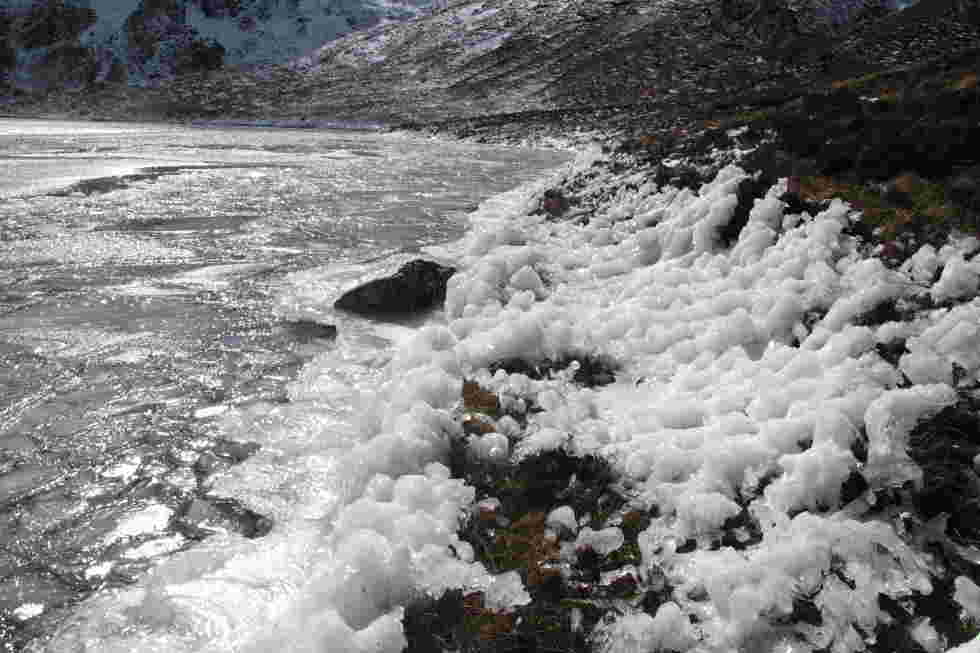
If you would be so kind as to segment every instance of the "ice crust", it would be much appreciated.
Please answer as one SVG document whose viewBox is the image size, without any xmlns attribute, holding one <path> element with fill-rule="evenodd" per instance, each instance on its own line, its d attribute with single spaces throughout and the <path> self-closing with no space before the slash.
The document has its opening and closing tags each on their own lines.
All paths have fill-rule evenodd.
<svg viewBox="0 0 980 653">
<path fill-rule="evenodd" d="M 677 590 L 655 615 L 627 614 L 603 627 L 598 638 L 605 651 L 859 651 L 882 616 L 876 597 L 931 591 L 926 560 L 906 545 L 890 525 L 841 508 L 840 485 L 854 469 L 866 469 L 880 487 L 915 479 L 916 468 L 903 449 L 914 423 L 954 401 L 952 363 L 975 379 L 980 369 L 977 301 L 925 314 L 909 325 L 857 326 L 855 320 L 882 301 L 927 292 L 937 297 L 960 297 L 973 278 L 962 270 L 963 251 L 938 253 L 925 246 L 899 271 L 887 268 L 844 233 L 852 208 L 837 199 L 816 217 L 785 214 L 783 180 L 757 201 L 735 245 L 724 249 L 717 233 L 732 218 L 743 170 L 730 165 L 697 191 L 663 187 L 642 179 L 591 215 L 588 223 L 554 220 L 534 211 L 549 179 L 495 198 L 471 215 L 471 229 L 460 242 L 438 249 L 461 267 L 449 283 L 443 319 L 401 334 L 383 355 L 350 337 L 309 364 L 291 388 L 291 404 L 236 409 L 222 419 L 229 431 L 263 445 L 258 454 L 224 474 L 215 489 L 277 520 L 272 533 L 256 541 L 220 534 L 156 567 L 144 581 L 91 600 L 48 650 L 149 651 L 400 651 L 405 643 L 400 624 L 403 606 L 415 597 L 454 587 L 482 590 L 497 610 L 528 602 L 516 576 L 492 577 L 455 533 L 475 494 L 444 466 L 450 438 L 463 436 L 454 415 L 465 376 L 498 393 L 505 407 L 531 397 L 543 411 L 532 414 L 514 456 L 560 447 L 606 456 L 660 514 L 640 536 L 643 570 L 661 569 Z M 514 357 L 532 360 L 584 354 L 606 355 L 621 364 L 616 383 L 597 389 L 579 387 L 566 373 L 542 380 L 484 369 L 489 362 Z M 720 537 L 723 524 L 745 513 L 760 524 L 762 539 L 739 550 L 703 546 Z M 901 372 L 876 354 L 875 345 L 901 335 L 910 339 L 901 367 L 915 385 L 900 390 Z M 611 552 L 623 543 L 620 529 L 580 530 L 575 543 Z M 797 596 L 811 596 L 824 625 L 785 624 Z M 976 587 L 959 581 L 957 597 L 969 613 L 980 605 Z M 575 514 L 561 507 L 548 517 L 549 524 L 576 530 Z M 864 429 L 870 441 L 867 469 L 850 450 Z M 565 174 L 586 171 L 601 155 L 591 150 Z M 930 287 L 924 283 L 942 264 L 955 268 Z M 920 624 L 915 638 L 932 645 L 933 630 Z M 472 444 L 492 458 L 494 442 Z M 598 172 L 590 183 L 599 189 L 607 180 Z M 845 570 L 852 589 L 834 571 Z M 699 547 L 681 548 L 692 537 Z"/>
</svg>

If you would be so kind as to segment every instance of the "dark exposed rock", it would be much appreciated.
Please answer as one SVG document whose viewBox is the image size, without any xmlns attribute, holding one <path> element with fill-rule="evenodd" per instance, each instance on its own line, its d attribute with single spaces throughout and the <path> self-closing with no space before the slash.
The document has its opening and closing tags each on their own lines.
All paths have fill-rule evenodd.
<svg viewBox="0 0 980 653">
<path fill-rule="evenodd" d="M 335 325 L 318 323 L 311 320 L 296 320 L 288 323 L 288 329 L 290 333 L 297 341 L 305 343 L 312 342 L 318 340 L 331 340 L 336 338 L 337 334 L 337 328 Z"/>
<path fill-rule="evenodd" d="M 174 64 L 176 74 L 181 75 L 198 71 L 209 71 L 221 68 L 224 63 L 226 49 L 220 43 L 198 39 L 193 39 L 187 47 L 180 50 L 176 55 Z"/>
<path fill-rule="evenodd" d="M 842 485 L 840 499 L 841 505 L 845 505 L 858 498 L 870 487 L 867 481 L 859 471 L 854 469 Z"/>
<path fill-rule="evenodd" d="M 731 547 L 737 550 L 741 550 L 758 543 L 762 538 L 762 531 L 757 521 L 751 515 L 747 509 L 743 508 L 739 514 L 727 519 L 722 526 L 723 534 L 720 545 Z"/>
<path fill-rule="evenodd" d="M 570 203 L 568 199 L 560 189 L 549 189 L 544 192 L 540 205 L 539 213 L 543 213 L 554 219 L 560 218 L 570 207 Z"/>
<path fill-rule="evenodd" d="M 272 520 L 249 509 L 232 499 L 213 497 L 198 497 L 191 500 L 185 505 L 179 518 L 177 526 L 185 535 L 194 539 L 200 539 L 207 536 L 216 529 L 223 529 L 235 532 L 249 538 L 262 537 L 270 531 L 273 525 Z"/>
<path fill-rule="evenodd" d="M 955 178 L 951 180 L 948 187 L 950 198 L 968 209 L 975 211 L 980 211 L 980 166 L 974 166 L 958 174 Z"/>
<path fill-rule="evenodd" d="M 86 47 L 66 42 L 51 48 L 48 52 L 33 68 L 35 79 L 50 86 L 69 87 L 85 86 L 94 81 L 96 74 L 96 63 L 94 51 Z"/>
<path fill-rule="evenodd" d="M 404 264 L 394 275 L 371 281 L 346 292 L 333 304 L 336 308 L 370 317 L 387 318 L 413 315 L 437 307 L 445 298 L 447 280 L 455 273 L 455 269 L 432 262 L 419 259 Z"/>
<path fill-rule="evenodd" d="M 73 40 L 96 20 L 96 11 L 86 7 L 67 6 L 60 0 L 50 2 L 42 2 L 34 3 L 26 15 L 15 21 L 11 29 L 14 41 L 23 48 L 34 48 L 50 46 L 60 42 Z"/>
<path fill-rule="evenodd" d="M 923 470 L 923 487 L 912 497 L 917 511 L 926 521 L 942 513 L 949 513 L 946 531 L 949 535 L 971 541 L 980 540 L 980 479 L 973 467 L 973 460 L 980 452 L 980 411 L 975 400 L 964 399 L 958 404 L 946 408 L 930 419 L 921 421 L 910 434 L 908 453 Z"/>
<path fill-rule="evenodd" d="M 741 181 L 737 188 L 737 197 L 738 201 L 731 219 L 720 231 L 719 236 L 723 245 L 728 248 L 737 241 L 740 233 L 748 221 L 750 212 L 754 205 L 755 200 L 763 197 L 775 181 L 774 179 L 758 176 L 754 178 L 747 178 Z"/>
<path fill-rule="evenodd" d="M 882 302 L 865 312 L 855 318 L 854 324 L 860 326 L 876 326 L 893 321 L 901 321 L 908 317 L 898 310 L 896 300 L 890 299 Z"/>
<path fill-rule="evenodd" d="M 572 376 L 572 381 L 586 387 L 595 387 L 607 385 L 615 381 L 615 372 L 620 366 L 606 357 L 587 354 L 579 356 L 567 356 L 556 359 L 545 359 L 538 361 L 529 361 L 517 358 L 506 359 L 490 363 L 487 367 L 492 375 L 498 370 L 503 370 L 509 374 L 521 373 L 533 379 L 544 379 L 555 373 L 566 369 L 573 364 L 578 365 Z"/>
</svg>

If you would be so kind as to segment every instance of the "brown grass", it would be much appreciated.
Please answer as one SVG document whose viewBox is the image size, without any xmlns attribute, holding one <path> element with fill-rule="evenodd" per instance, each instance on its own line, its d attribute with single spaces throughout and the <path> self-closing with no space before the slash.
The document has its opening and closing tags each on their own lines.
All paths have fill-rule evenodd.
<svg viewBox="0 0 980 653">
<path fill-rule="evenodd" d="M 968 73 L 964 73 L 962 77 L 955 83 L 954 88 L 958 90 L 968 90 L 977 88 L 978 84 L 978 74 L 974 72 L 970 72 Z"/>
<path fill-rule="evenodd" d="M 551 567 L 550 564 L 559 561 L 560 551 L 557 541 L 547 537 L 545 528 L 546 516 L 544 512 L 537 511 L 529 513 L 514 523 L 508 531 L 502 532 L 497 538 L 497 544 L 511 561 L 526 569 L 528 586 L 534 587 L 544 584 L 550 579 L 561 574 L 559 570 Z"/>
<path fill-rule="evenodd" d="M 474 381 L 465 380 L 463 384 L 462 394 L 463 400 L 463 407 L 465 411 L 481 413 L 492 416 L 498 414 L 500 406 L 499 400 L 496 394 L 482 389 L 479 384 Z"/>
</svg>

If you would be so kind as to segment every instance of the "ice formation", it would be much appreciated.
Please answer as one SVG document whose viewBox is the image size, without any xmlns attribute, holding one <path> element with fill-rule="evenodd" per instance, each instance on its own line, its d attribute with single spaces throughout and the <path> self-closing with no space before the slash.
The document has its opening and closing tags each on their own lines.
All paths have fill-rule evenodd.
<svg viewBox="0 0 980 653">
<path fill-rule="evenodd" d="M 598 639 L 609 653 L 640 651 L 829 650 L 840 653 L 864 650 L 862 635 L 884 618 L 876 597 L 931 592 L 928 561 L 883 521 L 863 518 L 859 508 L 841 509 L 840 486 L 853 470 L 864 470 L 877 488 L 918 478 L 903 446 L 916 422 L 955 401 L 953 364 L 975 380 L 979 370 L 978 300 L 928 312 L 909 324 L 857 325 L 859 317 L 882 302 L 924 294 L 958 301 L 977 289 L 969 242 L 942 253 L 925 246 L 900 269 L 887 268 L 844 232 L 854 209 L 837 199 L 815 217 L 786 213 L 784 180 L 757 201 L 735 245 L 725 248 L 717 233 L 732 218 L 743 170 L 730 165 L 697 191 L 663 187 L 642 179 L 598 209 L 588 222 L 555 220 L 535 211 L 546 182 L 495 198 L 475 213 L 466 238 L 430 252 L 452 258 L 462 269 L 450 280 L 443 317 L 403 337 L 382 366 L 352 343 L 323 354 L 303 371 L 293 390 L 294 403 L 225 418 L 263 445 L 260 452 L 230 472 L 219 488 L 278 521 L 274 531 L 257 543 L 218 536 L 156 568 L 143 583 L 89 603 L 87 614 L 99 614 L 100 650 L 364 651 L 397 653 L 405 643 L 400 624 L 403 606 L 414 597 L 454 587 L 482 589 L 498 608 L 520 604 L 529 598 L 514 576 L 493 578 L 454 533 L 475 494 L 443 466 L 450 438 L 463 435 L 454 417 L 464 378 L 474 378 L 508 402 L 532 397 L 538 406 L 512 456 L 559 447 L 609 458 L 659 515 L 640 536 L 644 573 L 659 569 L 676 590 L 654 616 L 630 613 L 603 627 Z M 588 353 L 607 356 L 622 365 L 615 383 L 599 388 L 579 387 L 565 373 L 541 380 L 484 368 L 504 358 L 554 359 Z M 740 548 L 707 546 L 737 516 L 757 522 L 760 534 Z M 622 532 L 612 528 L 578 531 L 576 545 L 612 551 L 622 544 Z M 786 622 L 798 596 L 808 596 L 822 617 L 822 626 Z M 908 336 L 909 350 L 897 369 L 877 353 L 876 344 Z M 960 579 L 956 597 L 971 616 L 980 611 L 977 586 Z M 485 458 L 503 457 L 505 439 L 482 437 L 470 445 Z M 930 651 L 941 645 L 930 623 L 920 622 L 912 636 Z M 549 526 L 577 530 L 574 513 L 561 507 L 548 517 Z M 858 460 L 851 447 L 867 431 L 868 463 Z M 583 154 L 572 173 L 588 171 L 599 154 Z M 74 643 L 94 630 L 69 630 L 61 642 Z M 933 285 L 925 283 L 942 264 L 943 272 Z M 914 385 L 901 389 L 903 371 Z M 602 172 L 589 183 L 602 187 Z"/>
</svg>

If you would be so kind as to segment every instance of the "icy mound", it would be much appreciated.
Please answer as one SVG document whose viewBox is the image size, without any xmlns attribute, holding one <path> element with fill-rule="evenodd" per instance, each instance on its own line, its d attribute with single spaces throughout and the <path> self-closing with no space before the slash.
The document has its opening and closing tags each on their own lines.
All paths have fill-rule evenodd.
<svg viewBox="0 0 980 653">
<path fill-rule="evenodd" d="M 787 214 L 782 181 L 757 202 L 733 247 L 722 247 L 720 232 L 733 217 L 743 170 L 729 166 L 697 191 L 658 187 L 641 177 L 587 218 L 556 221 L 544 211 L 502 220 L 482 217 L 461 247 L 463 270 L 451 279 L 446 302 L 448 323 L 440 356 L 502 394 L 532 399 L 542 411 L 531 416 L 519 454 L 561 446 L 611 457 L 660 515 L 641 538 L 646 565 L 671 579 L 680 609 L 695 620 L 695 650 L 865 650 L 865 636 L 887 617 L 877 598 L 930 594 L 930 557 L 911 548 L 889 524 L 868 518 L 868 505 L 841 493 L 851 475 L 859 473 L 874 491 L 922 481 L 922 473 L 904 450 L 915 423 L 958 401 L 954 380 L 964 389 L 978 381 L 976 301 L 919 312 L 912 322 L 875 324 L 865 317 L 884 302 L 928 305 L 933 301 L 964 301 L 977 293 L 977 241 L 965 238 L 897 270 L 888 268 L 846 232 L 855 210 L 837 200 L 816 216 Z M 544 359 L 585 352 L 608 356 L 625 366 L 618 383 L 601 389 L 581 389 L 562 379 L 538 381 L 500 371 L 491 377 L 479 369 L 504 358 Z M 624 617 L 632 635 L 608 636 L 609 641 L 660 642 L 658 619 Z M 908 351 L 897 368 L 879 354 L 878 346 L 894 342 L 908 337 Z M 757 529 L 740 529 L 740 546 L 710 550 L 740 521 Z M 815 604 L 821 626 L 796 621 L 801 598 Z M 941 642 L 926 620 L 913 635 L 917 641 Z M 600 189 L 607 180 L 597 172 L 587 186 Z"/>
</svg>

